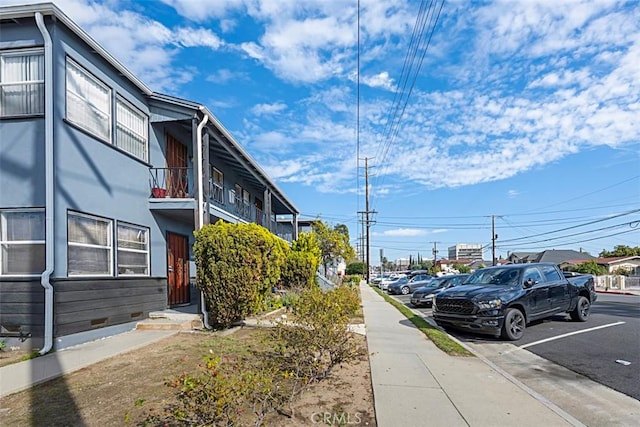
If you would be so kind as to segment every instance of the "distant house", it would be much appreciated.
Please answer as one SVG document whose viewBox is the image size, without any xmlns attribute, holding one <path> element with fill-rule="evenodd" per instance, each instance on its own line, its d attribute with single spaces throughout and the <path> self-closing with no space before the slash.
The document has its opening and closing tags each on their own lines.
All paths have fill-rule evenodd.
<svg viewBox="0 0 640 427">
<path fill-rule="evenodd" d="M 509 254 L 507 260 L 512 263 L 522 263 L 533 262 L 529 260 L 532 259 L 539 253 L 535 252 L 514 252 Z"/>
<path fill-rule="evenodd" d="M 0 338 L 20 341 L 23 346 L 45 351 L 71 339 L 106 336 L 148 317 L 150 312 L 171 307 L 197 304 L 199 294 L 193 285 L 196 274 L 193 252 L 194 230 L 219 220 L 235 223 L 256 223 L 286 240 L 296 239 L 298 210 L 265 172 L 204 105 L 152 91 L 52 3 L 0 7 Z"/>
<path fill-rule="evenodd" d="M 606 268 L 608 273 L 612 274 L 618 270 L 623 269 L 628 271 L 630 276 L 640 276 L 640 256 L 631 256 L 629 257 L 614 257 L 598 258 L 592 259 L 599 265 Z M 560 268 L 564 269 L 587 262 L 589 260 L 568 260 L 560 264 Z"/>
<path fill-rule="evenodd" d="M 573 250 L 546 250 L 544 251 L 535 253 L 531 252 L 514 252 L 509 255 L 508 261 L 512 263 L 523 263 L 546 262 L 553 263 L 559 265 L 568 260 L 582 260 L 586 261 L 594 259 L 596 258 L 585 252 L 581 252 Z"/>
</svg>

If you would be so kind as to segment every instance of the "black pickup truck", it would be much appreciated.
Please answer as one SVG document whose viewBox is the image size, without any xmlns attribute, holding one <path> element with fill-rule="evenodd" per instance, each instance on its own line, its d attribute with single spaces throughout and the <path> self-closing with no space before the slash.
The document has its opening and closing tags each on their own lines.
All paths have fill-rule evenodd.
<svg viewBox="0 0 640 427">
<path fill-rule="evenodd" d="M 435 297 L 433 307 L 433 317 L 439 326 L 459 328 L 512 340 L 518 340 L 523 336 L 527 323 L 568 311 L 573 321 L 586 321 L 589 315 L 591 304 L 596 301 L 597 295 L 594 289 L 594 277 L 590 275 L 580 275 L 566 278 L 554 263 L 531 263 L 529 264 L 513 264 L 484 268 L 475 272 L 465 280 L 463 284 L 443 291 Z"/>
</svg>

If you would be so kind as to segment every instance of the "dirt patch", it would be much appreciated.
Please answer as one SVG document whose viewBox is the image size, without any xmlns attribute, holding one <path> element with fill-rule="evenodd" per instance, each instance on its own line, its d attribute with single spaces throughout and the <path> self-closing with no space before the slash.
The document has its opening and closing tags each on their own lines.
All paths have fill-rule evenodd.
<svg viewBox="0 0 640 427">
<path fill-rule="evenodd" d="M 166 386 L 164 381 L 185 372 L 191 372 L 211 348 L 220 353 L 240 351 L 239 343 L 248 340 L 256 340 L 258 328 L 243 328 L 235 333 L 224 337 L 203 333 L 181 333 L 134 351 L 117 356 L 23 392 L 0 399 L 0 420 L 2 425 L 21 426 L 43 425 L 52 426 L 111 426 L 136 425 L 143 420 L 150 409 L 161 409 L 175 398 L 175 390 Z M 363 355 L 355 362 L 338 367 L 332 373 L 331 377 L 311 386 L 295 403 L 292 417 L 272 413 L 264 420 L 266 426 L 335 425 L 376 425 L 366 340 L 363 336 L 356 335 L 355 339 L 363 349 Z"/>
<path fill-rule="evenodd" d="M 30 355 L 30 352 L 26 350 L 13 350 L 4 348 L 6 349 L 0 351 L 0 367 L 19 362 L 26 358 Z"/>
</svg>

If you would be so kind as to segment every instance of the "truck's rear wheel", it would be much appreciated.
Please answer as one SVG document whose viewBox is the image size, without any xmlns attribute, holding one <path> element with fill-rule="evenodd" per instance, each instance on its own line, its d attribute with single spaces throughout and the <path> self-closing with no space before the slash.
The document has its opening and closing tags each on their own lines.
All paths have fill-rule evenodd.
<svg viewBox="0 0 640 427">
<path fill-rule="evenodd" d="M 515 308 L 510 308 L 506 310 L 504 322 L 502 330 L 502 337 L 509 340 L 514 341 L 519 340 L 523 336 L 526 326 L 526 321 L 521 311 Z"/>
<path fill-rule="evenodd" d="M 570 312 L 570 316 L 573 321 L 583 322 L 587 320 L 589 316 L 590 310 L 590 303 L 588 299 L 584 296 L 580 296 L 577 302 L 576 306 L 574 310 Z"/>
</svg>

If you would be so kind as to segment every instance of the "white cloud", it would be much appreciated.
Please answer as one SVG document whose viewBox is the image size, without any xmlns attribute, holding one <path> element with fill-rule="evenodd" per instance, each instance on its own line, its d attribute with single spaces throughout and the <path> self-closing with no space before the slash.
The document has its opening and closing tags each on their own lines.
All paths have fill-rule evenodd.
<svg viewBox="0 0 640 427">
<path fill-rule="evenodd" d="M 266 115 L 271 115 L 279 113 L 287 109 L 287 105 L 280 102 L 275 103 L 267 104 L 258 104 L 251 108 L 251 112 L 257 116 Z"/>
<path fill-rule="evenodd" d="M 381 232 L 375 230 L 372 234 L 379 237 L 416 237 L 446 232 L 449 230 L 445 229 L 429 229 L 407 228 L 399 228 L 395 229 L 386 230 Z"/>
<path fill-rule="evenodd" d="M 244 80 L 248 79 L 247 73 L 243 72 L 239 72 L 228 69 L 222 68 L 224 69 L 218 69 L 216 70 L 205 78 L 206 81 L 221 85 L 227 84 L 229 82 L 235 80 Z"/>
<path fill-rule="evenodd" d="M 160 0 L 164 3 L 174 8 L 180 15 L 197 22 L 204 22 L 211 18 L 218 18 L 226 16 L 229 12 L 236 11 L 243 11 L 246 1 L 244 0 L 226 0 L 222 1 L 218 0 Z"/>
<path fill-rule="evenodd" d="M 270 176 L 276 180 L 280 180 L 281 178 L 288 177 L 292 176 L 296 174 L 301 170 L 303 165 L 296 161 L 290 160 L 292 161 L 282 161 L 274 163 L 264 165 L 264 169 Z"/>
<path fill-rule="evenodd" d="M 393 79 L 389 75 L 389 73 L 385 71 L 373 76 L 365 77 L 361 79 L 362 83 L 371 87 L 377 87 L 382 88 L 388 90 L 392 90 L 395 88 Z"/>
<path fill-rule="evenodd" d="M 405 228 L 398 228 L 400 229 L 387 230 L 382 233 L 382 235 L 387 236 L 393 236 L 410 237 L 421 236 L 427 234 L 427 231 L 423 229 Z"/>
<path fill-rule="evenodd" d="M 392 89 L 399 75 L 415 17 L 416 2 L 361 0 L 361 59 L 367 72 L 361 79 L 359 155 L 374 157 L 378 167 L 372 191 L 380 196 L 395 194 L 397 182 L 416 182 L 427 188 L 455 187 L 505 179 L 601 144 L 620 149 L 636 143 L 640 130 L 640 7 L 605 1 L 502 1 L 470 5 L 465 2 L 448 2 L 406 111 L 396 133 L 384 134 L 393 94 L 369 88 Z M 63 10 L 152 89 L 181 95 L 186 83 L 203 78 L 220 86 L 233 81 L 251 82 L 250 67 L 233 67 L 247 57 L 272 72 L 273 84 L 260 102 L 241 93 L 214 100 L 207 105 L 222 108 L 242 108 L 246 126 L 234 134 L 244 144 L 249 144 L 282 181 L 300 183 L 325 191 L 353 191 L 356 175 L 355 85 L 350 79 L 356 68 L 356 3 L 318 0 L 162 0 L 187 20 L 170 27 L 137 12 L 142 6 L 123 9 L 128 3 L 109 1 L 102 3 L 77 0 L 56 0 Z M 200 50 L 230 56 L 211 67 L 192 59 Z M 276 123 L 270 119 L 275 112 L 287 118 Z M 227 39 L 222 39 L 213 28 L 219 28 Z M 242 31 L 247 24 L 253 25 L 251 32 Z M 279 159 L 269 152 L 277 147 Z M 248 98 L 254 107 L 244 105 Z"/>
<path fill-rule="evenodd" d="M 507 196 L 510 198 L 515 198 L 520 195 L 520 192 L 516 190 L 510 190 L 507 192 Z"/>
</svg>

